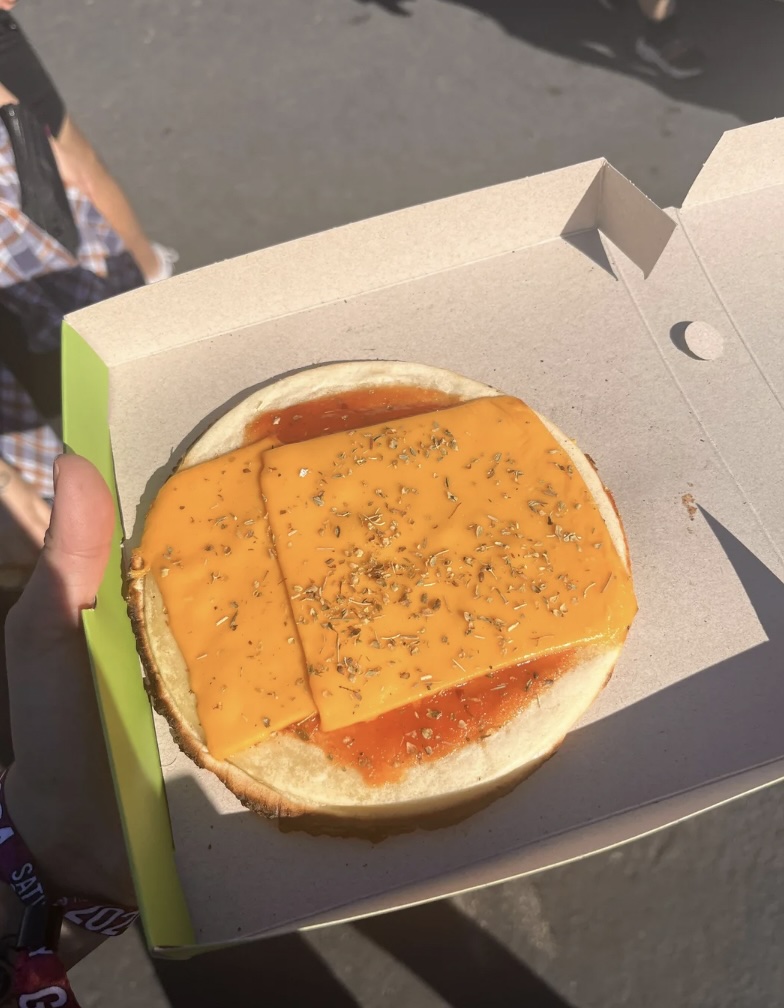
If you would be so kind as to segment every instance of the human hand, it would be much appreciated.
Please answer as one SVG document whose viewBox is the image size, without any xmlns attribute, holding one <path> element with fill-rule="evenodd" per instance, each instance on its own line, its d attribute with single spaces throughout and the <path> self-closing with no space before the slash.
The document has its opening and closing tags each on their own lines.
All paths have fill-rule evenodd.
<svg viewBox="0 0 784 1008">
<path fill-rule="evenodd" d="M 50 517 L 50 508 L 13 467 L 0 459 L 0 587 L 7 588 L 21 587 L 30 575 L 42 546 Z"/>
<path fill-rule="evenodd" d="M 16 4 L 16 0 L 0 0 L 0 9 L 8 11 L 12 10 Z"/>
<path fill-rule="evenodd" d="M 10 710 L 15 761 L 9 770 L 6 791 L 10 813 L 52 889 L 65 895 L 97 897 L 130 906 L 135 902 L 81 621 L 81 610 L 92 606 L 107 562 L 114 524 L 114 505 L 108 490 L 96 469 L 80 456 L 62 456 L 55 464 L 56 501 L 41 555 L 22 597 L 10 612 L 5 626 Z"/>
</svg>

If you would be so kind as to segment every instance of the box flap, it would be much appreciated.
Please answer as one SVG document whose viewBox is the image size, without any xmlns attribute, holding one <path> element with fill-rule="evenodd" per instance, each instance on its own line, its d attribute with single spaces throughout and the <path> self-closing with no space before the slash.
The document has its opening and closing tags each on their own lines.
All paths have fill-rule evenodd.
<svg viewBox="0 0 784 1008">
<path fill-rule="evenodd" d="M 614 168 L 608 164 L 602 173 L 602 187 L 597 224 L 602 233 L 648 276 L 661 255 L 676 226 L 673 220 Z"/>
<path fill-rule="evenodd" d="M 664 248 L 675 226 L 668 216 L 602 159 L 388 214 L 226 261 L 101 303 L 70 315 L 67 320 L 110 366 L 299 311 L 437 273 L 558 238 L 598 228 L 647 274 Z"/>
<path fill-rule="evenodd" d="M 784 415 L 784 342 L 778 337 L 782 330 L 780 299 L 771 284 L 784 255 L 784 201 L 775 198 L 775 188 L 693 208 L 674 235 L 652 276 L 644 282 L 628 263 L 613 258 L 613 267 L 620 280 L 627 285 L 671 378 L 700 428 L 702 441 L 712 447 L 713 463 L 727 470 L 749 508 L 745 526 L 757 525 L 773 552 L 759 553 L 773 568 L 784 563 Z M 694 322 L 710 328 L 718 342 L 715 360 L 700 359 L 688 348 L 688 333 Z M 700 475 L 696 472 L 686 482 L 697 483 Z"/>
<path fill-rule="evenodd" d="M 770 121 L 751 125 L 725 132 L 693 184 L 683 203 L 683 210 L 702 204 L 773 186 L 784 184 L 784 117 Z"/>
<path fill-rule="evenodd" d="M 726 132 L 705 165 L 677 216 L 681 225 L 653 279 L 643 287 L 623 264 L 619 266 L 657 336 L 673 373 L 721 460 L 732 473 L 756 520 L 760 523 L 780 562 L 784 556 L 784 510 L 781 505 L 784 488 L 784 348 L 781 298 L 776 284 L 784 255 L 784 118 Z M 712 328 L 716 355 L 710 360 L 698 360 L 682 340 L 694 321 Z M 760 470 L 760 459 L 765 459 L 764 477 Z"/>
</svg>

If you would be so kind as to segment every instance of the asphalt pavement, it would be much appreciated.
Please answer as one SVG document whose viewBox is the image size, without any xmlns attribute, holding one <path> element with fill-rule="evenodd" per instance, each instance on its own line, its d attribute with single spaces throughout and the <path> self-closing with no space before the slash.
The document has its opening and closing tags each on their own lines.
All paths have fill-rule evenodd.
<svg viewBox="0 0 784 1008">
<path fill-rule="evenodd" d="M 709 55 L 709 72 L 697 81 L 677 85 L 647 72 L 633 57 L 634 17 L 610 15 L 593 0 L 129 0 L 100 4 L 92 0 L 20 0 L 18 15 L 65 94 L 69 109 L 124 184 L 153 236 L 180 249 L 184 269 L 404 206 L 603 155 L 662 205 L 678 204 L 723 130 L 784 112 L 784 4 L 771 0 L 683 0 L 685 21 Z M 779 785 L 624 847 L 464 897 L 360 923 L 282 938 L 184 963 L 151 963 L 137 933 L 109 942 L 74 971 L 74 985 L 85 1006 L 318 1005 L 352 1006 L 529 1005 L 533 1008 L 681 1008 L 774 1008 L 784 997 L 784 789 Z"/>
</svg>

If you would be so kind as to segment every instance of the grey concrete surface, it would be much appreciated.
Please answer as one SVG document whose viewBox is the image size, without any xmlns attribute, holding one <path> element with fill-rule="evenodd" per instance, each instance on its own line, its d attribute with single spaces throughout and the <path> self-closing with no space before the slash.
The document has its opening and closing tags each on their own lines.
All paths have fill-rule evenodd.
<svg viewBox="0 0 784 1008">
<path fill-rule="evenodd" d="M 58 81 L 73 113 L 126 186 L 152 235 L 179 248 L 186 268 L 427 199 L 604 155 L 661 204 L 678 203 L 723 129 L 781 114 L 784 104 L 784 5 L 770 0 L 683 0 L 684 16 L 710 56 L 710 71 L 702 80 L 679 86 L 649 75 L 632 58 L 633 18 L 613 18 L 591 0 L 127 0 L 121 2 L 22 0 L 17 13 Z M 426 909 L 258 944 L 238 953 L 154 967 L 135 934 L 109 943 L 74 971 L 74 984 L 86 1006 L 245 1005 L 505 1005 L 660 1008 L 773 1008 L 784 1001 L 784 789 L 776 786 L 621 849 Z"/>
</svg>

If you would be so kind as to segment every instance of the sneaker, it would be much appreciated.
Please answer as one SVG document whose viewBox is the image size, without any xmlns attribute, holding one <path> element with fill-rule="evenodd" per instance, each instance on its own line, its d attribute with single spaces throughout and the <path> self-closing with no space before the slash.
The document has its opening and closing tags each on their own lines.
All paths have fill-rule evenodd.
<svg viewBox="0 0 784 1008">
<path fill-rule="evenodd" d="M 179 259 L 179 253 L 172 248 L 168 247 L 156 242 L 152 242 L 151 245 L 158 262 L 158 270 L 152 275 L 147 277 L 144 281 L 148 284 L 155 283 L 170 278 L 174 272 L 174 267 Z"/>
<path fill-rule="evenodd" d="M 682 80 L 701 75 L 705 71 L 704 57 L 701 51 L 687 40 L 677 37 L 658 43 L 642 35 L 636 42 L 635 50 L 638 57 L 673 79 Z"/>
</svg>

